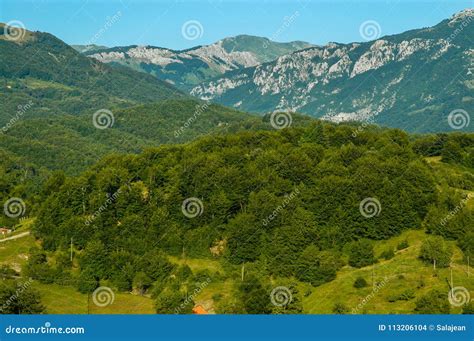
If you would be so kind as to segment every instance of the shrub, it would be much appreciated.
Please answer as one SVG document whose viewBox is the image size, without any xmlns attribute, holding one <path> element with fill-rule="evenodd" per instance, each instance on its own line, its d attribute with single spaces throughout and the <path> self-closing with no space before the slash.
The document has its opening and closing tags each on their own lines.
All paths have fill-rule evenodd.
<svg viewBox="0 0 474 341">
<path fill-rule="evenodd" d="M 437 290 L 432 290 L 426 294 L 416 301 L 416 306 L 414 312 L 418 314 L 450 314 L 450 307 L 448 299 L 447 301 L 447 296 L 445 292 Z"/>
<path fill-rule="evenodd" d="M 394 251 L 391 248 L 386 250 L 381 254 L 380 258 L 387 260 L 392 259 L 395 255 Z"/>
<path fill-rule="evenodd" d="M 400 250 L 405 249 L 409 247 L 408 241 L 406 239 L 402 241 L 397 245 L 397 250 Z"/>
<path fill-rule="evenodd" d="M 462 314 L 474 314 L 474 304 L 472 302 L 468 302 L 470 303 L 465 304 L 462 309 Z"/>
<path fill-rule="evenodd" d="M 344 304 L 339 302 L 335 304 L 332 311 L 336 314 L 346 314 L 349 310 L 347 306 Z"/>
<path fill-rule="evenodd" d="M 352 243 L 349 247 L 349 265 L 359 268 L 370 265 L 375 263 L 375 259 L 373 249 L 373 245 L 371 241 L 364 239 Z"/>
<path fill-rule="evenodd" d="M 358 289 L 360 288 L 367 287 L 368 284 L 367 283 L 365 279 L 361 277 L 358 277 L 355 281 L 353 285 L 354 288 L 358 288 Z"/>
<path fill-rule="evenodd" d="M 448 267 L 450 263 L 453 251 L 450 245 L 447 244 L 442 237 L 438 236 L 427 238 L 422 244 L 419 257 L 424 261 L 428 263 L 434 264 L 439 267 Z"/>
</svg>

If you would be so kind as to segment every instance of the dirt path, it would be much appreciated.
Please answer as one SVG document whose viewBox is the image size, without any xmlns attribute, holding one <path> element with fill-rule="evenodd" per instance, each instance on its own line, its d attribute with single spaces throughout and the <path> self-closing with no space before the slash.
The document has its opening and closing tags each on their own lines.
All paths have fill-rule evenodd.
<svg viewBox="0 0 474 341">
<path fill-rule="evenodd" d="M 0 243 L 24 237 L 30 234 L 30 232 L 28 231 L 26 232 L 20 233 L 20 234 L 9 237 L 2 239 L 0 239 Z"/>
</svg>

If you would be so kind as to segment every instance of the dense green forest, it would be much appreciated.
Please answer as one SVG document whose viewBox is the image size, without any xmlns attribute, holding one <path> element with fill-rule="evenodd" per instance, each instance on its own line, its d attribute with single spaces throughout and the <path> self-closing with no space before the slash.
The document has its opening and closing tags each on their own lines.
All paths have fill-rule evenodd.
<svg viewBox="0 0 474 341">
<path fill-rule="evenodd" d="M 31 277 L 45 283 L 72 284 L 81 292 L 91 292 L 105 281 L 122 292 L 137 289 L 154 297 L 158 312 L 172 312 L 186 300 L 186 293 L 211 276 L 214 282 L 239 277 L 245 272 L 245 279 L 236 286 L 233 298 L 220 305 L 219 312 L 254 313 L 279 312 L 268 300 L 268 278 L 295 280 L 317 286 L 335 279 L 337 271 L 347 264 L 358 269 L 379 261 L 373 251 L 373 241 L 387 239 L 410 229 L 425 229 L 438 237 L 424 243 L 419 257 L 429 265 L 437 258 L 439 267 L 449 266 L 452 253 L 444 240 L 455 240 L 467 259 L 474 251 L 473 215 L 471 211 L 460 209 L 450 218 L 450 212 L 470 198 L 465 194 L 474 189 L 473 162 L 474 135 L 470 134 L 444 134 L 413 137 L 399 130 L 370 127 L 353 138 L 351 126 L 313 122 L 307 126 L 274 131 L 241 132 L 233 134 L 206 136 L 188 144 L 164 146 L 148 150 L 138 155 L 115 155 L 107 157 L 77 177 L 67 177 L 60 173 L 53 174 L 45 184 L 33 229 L 35 237 L 41 240 L 42 249 L 34 248 L 24 271 Z M 188 266 L 170 262 L 169 257 L 216 259 L 223 265 L 223 273 L 192 272 Z M 445 162 L 465 170 L 458 177 L 444 178 L 435 173 L 425 157 L 441 157 Z M 302 312 L 296 299 L 284 312 Z M 73 263 L 69 258 L 71 243 L 75 253 Z M 388 258 L 393 257 L 390 250 L 381 256 Z"/>
</svg>

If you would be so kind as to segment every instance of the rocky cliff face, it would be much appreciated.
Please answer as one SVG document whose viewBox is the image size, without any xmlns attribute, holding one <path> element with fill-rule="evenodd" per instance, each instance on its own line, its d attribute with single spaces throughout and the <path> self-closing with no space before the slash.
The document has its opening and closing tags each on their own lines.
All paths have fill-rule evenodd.
<svg viewBox="0 0 474 341">
<path fill-rule="evenodd" d="M 164 48 L 148 46 L 140 46 L 118 47 L 108 49 L 96 50 L 86 54 L 102 62 L 109 63 L 117 63 L 150 73 L 179 87 L 187 89 L 201 82 L 229 71 L 255 66 L 261 63 L 273 60 L 281 55 L 311 46 L 310 44 L 302 42 L 282 43 L 272 42 L 265 38 L 246 36 L 238 36 L 231 38 L 227 38 L 213 44 L 182 51 L 176 51 Z"/>
<path fill-rule="evenodd" d="M 236 71 L 228 71 L 224 75 L 194 87 L 191 91 L 192 95 L 208 100 L 212 100 L 244 110 L 260 112 L 275 111 L 298 111 L 337 122 L 352 120 L 371 120 L 404 128 L 412 131 L 445 130 L 449 128 L 445 118 L 452 110 L 460 108 L 474 108 L 472 72 L 474 68 L 473 56 L 474 40 L 474 12 L 470 9 L 461 12 L 433 27 L 411 31 L 365 43 L 340 44 L 332 43 L 322 47 L 313 47 L 282 56 L 275 61 Z"/>
</svg>

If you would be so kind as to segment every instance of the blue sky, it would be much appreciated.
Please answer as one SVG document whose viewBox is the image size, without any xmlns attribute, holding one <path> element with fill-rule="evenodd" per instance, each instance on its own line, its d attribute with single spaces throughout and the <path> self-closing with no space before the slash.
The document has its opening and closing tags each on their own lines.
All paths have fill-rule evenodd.
<svg viewBox="0 0 474 341">
<path fill-rule="evenodd" d="M 324 44 L 330 41 L 342 42 L 363 41 L 359 29 L 362 23 L 371 20 L 378 22 L 382 35 L 398 33 L 411 29 L 433 25 L 462 9 L 474 7 L 474 0 L 446 0 L 442 1 L 412 0 L 367 0 L 363 1 L 321 0 L 142 0 L 135 1 L 128 0 L 0 0 L 0 22 L 20 21 L 29 29 L 49 32 L 70 44 L 83 44 L 89 42 L 108 46 L 139 45 L 150 45 L 181 49 L 214 42 L 225 37 L 241 34 L 248 34 L 272 38 L 277 41 L 302 40 L 317 44 Z M 188 34 L 183 34 L 182 30 L 185 23 L 191 21 Z"/>
</svg>

